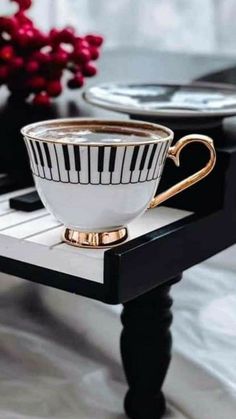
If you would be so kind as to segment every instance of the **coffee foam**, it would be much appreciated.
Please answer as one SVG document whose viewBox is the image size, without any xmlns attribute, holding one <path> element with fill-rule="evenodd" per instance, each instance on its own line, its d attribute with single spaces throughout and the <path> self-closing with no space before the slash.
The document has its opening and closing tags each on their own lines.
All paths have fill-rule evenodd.
<svg viewBox="0 0 236 419">
<path fill-rule="evenodd" d="M 87 144 L 95 142 L 104 143 L 119 143 L 123 144 L 133 142 L 138 143 L 142 143 L 150 138 L 150 141 L 154 139 L 161 139 L 162 137 L 153 133 L 149 132 L 149 133 L 143 130 L 133 132 L 131 130 L 125 134 L 121 132 L 107 132 L 101 131 L 97 129 L 92 130 L 87 128 L 82 129 L 66 127 L 51 128 L 43 128 L 43 127 L 39 130 L 37 130 L 37 135 L 40 139 L 45 140 L 49 140 L 74 144 Z"/>
</svg>

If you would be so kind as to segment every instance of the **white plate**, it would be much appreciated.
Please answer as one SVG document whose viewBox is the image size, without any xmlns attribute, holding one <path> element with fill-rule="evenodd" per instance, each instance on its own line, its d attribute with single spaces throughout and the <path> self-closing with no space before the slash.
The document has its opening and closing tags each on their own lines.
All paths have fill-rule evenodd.
<svg viewBox="0 0 236 419">
<path fill-rule="evenodd" d="M 208 124 L 212 121 L 219 123 L 224 117 L 236 116 L 236 89 L 233 85 L 228 85 L 204 82 L 197 82 L 190 84 L 181 85 L 171 84 L 162 84 L 150 83 L 148 84 L 114 83 L 109 82 L 89 87 L 84 93 L 84 97 L 86 101 L 94 105 L 113 111 L 128 113 L 132 118 L 143 117 L 161 120 L 173 120 L 187 123 L 193 121 L 205 120 Z"/>
</svg>

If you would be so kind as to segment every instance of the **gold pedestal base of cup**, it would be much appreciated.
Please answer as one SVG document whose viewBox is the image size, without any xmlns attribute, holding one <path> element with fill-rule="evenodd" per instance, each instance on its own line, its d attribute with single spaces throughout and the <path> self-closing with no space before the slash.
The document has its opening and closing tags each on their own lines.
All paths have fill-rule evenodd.
<svg viewBox="0 0 236 419">
<path fill-rule="evenodd" d="M 83 232 L 67 228 L 65 230 L 63 235 L 63 239 L 67 244 L 78 247 L 87 248 L 105 248 L 115 246 L 121 243 L 126 240 L 128 235 L 127 232 L 127 228 L 123 227 L 123 228 L 112 231 L 104 232 Z"/>
</svg>

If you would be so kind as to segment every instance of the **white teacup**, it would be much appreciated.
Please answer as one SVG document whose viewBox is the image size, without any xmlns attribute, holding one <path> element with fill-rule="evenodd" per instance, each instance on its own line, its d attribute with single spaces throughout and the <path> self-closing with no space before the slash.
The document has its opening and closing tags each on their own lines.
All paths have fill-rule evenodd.
<svg viewBox="0 0 236 419">
<path fill-rule="evenodd" d="M 153 208 L 165 200 L 195 183 L 207 175 L 213 169 L 216 157 L 213 142 L 209 137 L 197 134 L 188 135 L 184 137 L 171 147 L 174 134 L 169 128 L 151 123 L 139 122 L 73 118 L 44 121 L 25 126 L 22 131 L 30 159 L 31 167 L 38 192 L 46 208 L 61 222 L 65 225 L 64 240 L 70 244 L 85 247 L 106 247 L 120 243 L 127 238 L 127 225 L 142 213 L 149 207 Z M 159 195 L 154 197 L 167 157 L 171 158 L 179 166 L 179 154 L 184 146 L 193 142 L 201 142 L 210 150 L 210 159 L 205 167 L 196 173 Z"/>
</svg>

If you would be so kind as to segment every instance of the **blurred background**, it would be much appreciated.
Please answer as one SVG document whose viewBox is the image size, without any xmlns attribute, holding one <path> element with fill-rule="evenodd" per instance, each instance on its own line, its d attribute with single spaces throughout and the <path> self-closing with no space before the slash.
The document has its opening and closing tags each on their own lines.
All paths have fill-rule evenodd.
<svg viewBox="0 0 236 419">
<path fill-rule="evenodd" d="M 236 50 L 235 36 L 236 32 L 235 22 L 236 4 L 235 0 L 121 0 L 117 1 L 97 0 L 35 0 L 31 15 L 35 16 L 39 25 L 45 29 L 49 26 L 71 24 L 75 25 L 81 32 L 96 31 L 105 35 L 107 48 L 112 46 L 123 45 L 127 46 L 132 45 L 176 51 L 211 53 L 230 53 Z M 15 6 L 1 0 L 0 11 L 7 9 L 11 12 Z"/>
</svg>

